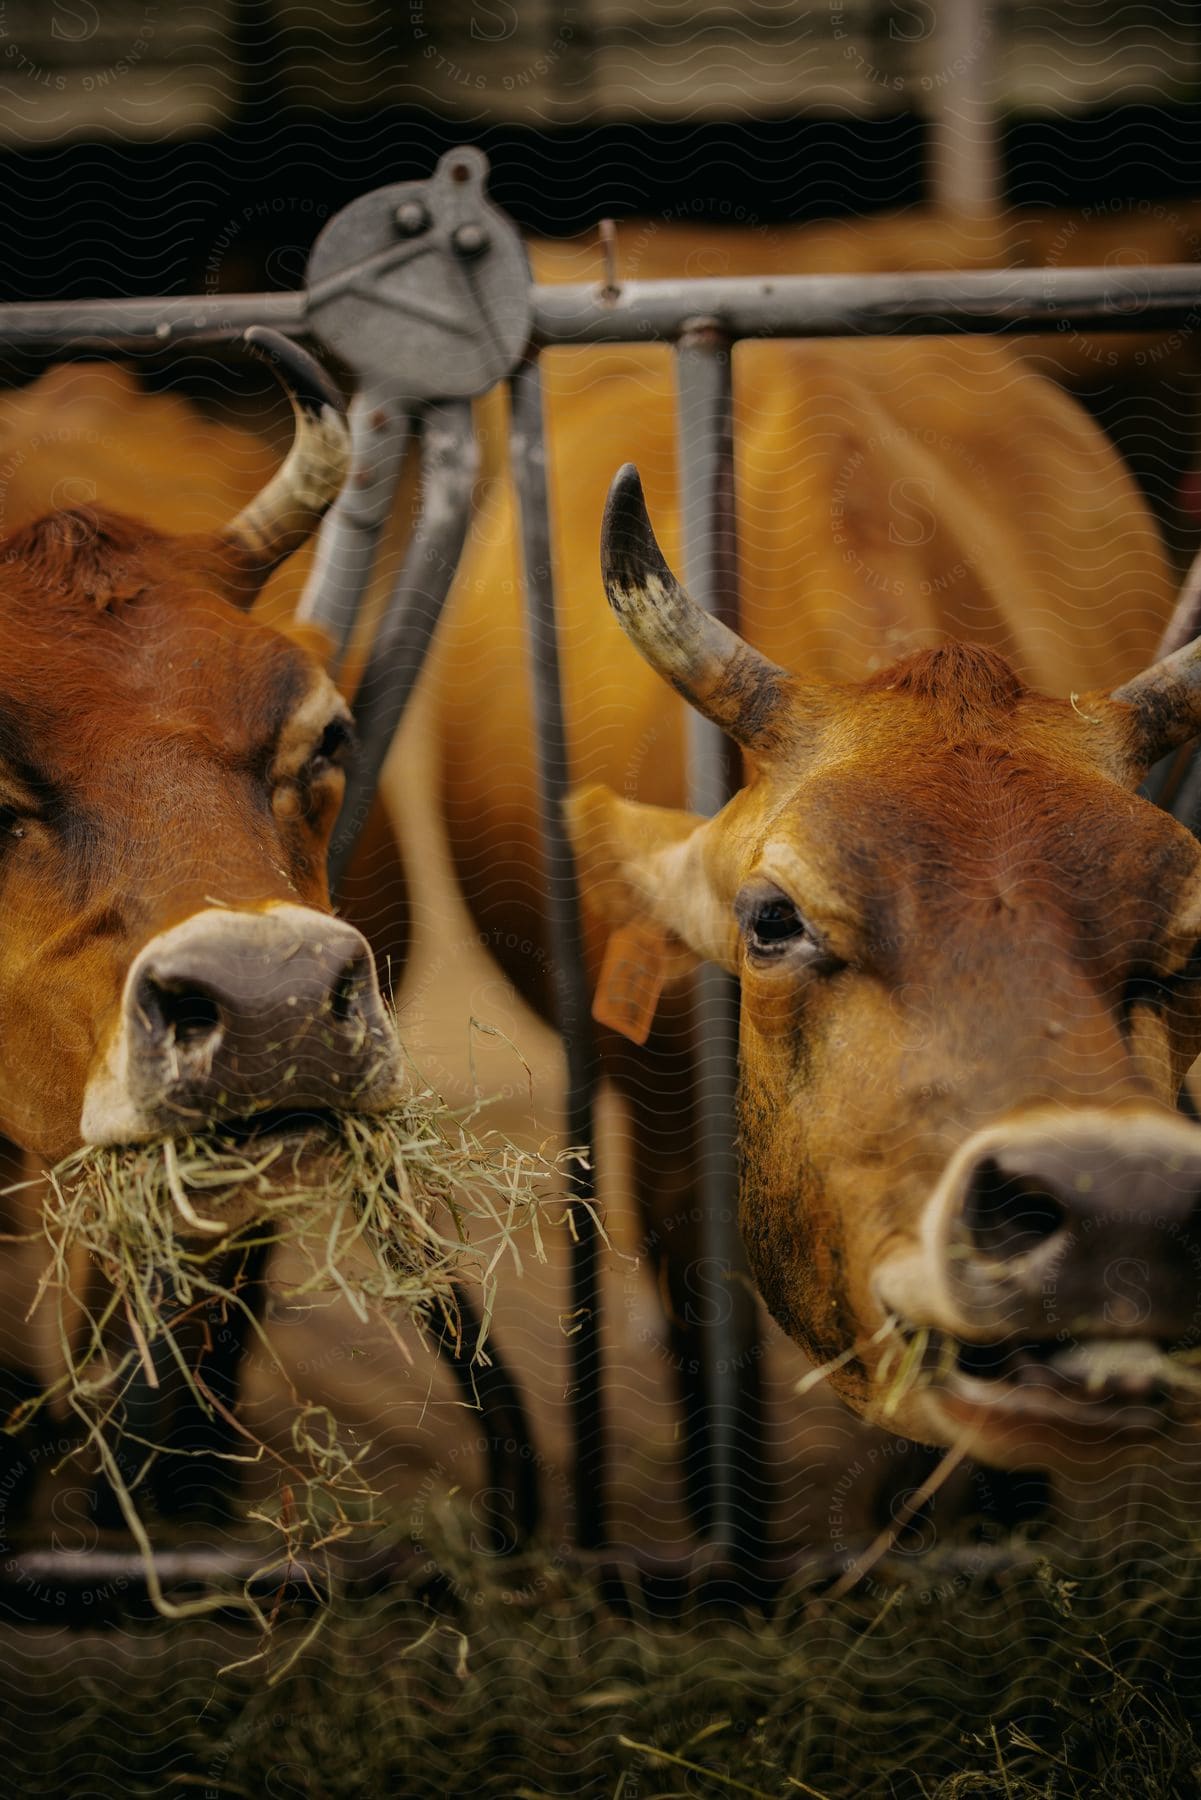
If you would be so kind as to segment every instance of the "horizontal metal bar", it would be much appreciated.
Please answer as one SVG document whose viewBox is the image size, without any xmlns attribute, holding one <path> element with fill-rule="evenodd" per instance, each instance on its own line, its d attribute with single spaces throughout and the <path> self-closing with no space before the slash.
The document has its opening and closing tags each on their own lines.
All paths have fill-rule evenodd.
<svg viewBox="0 0 1201 1800">
<path fill-rule="evenodd" d="M 534 290 L 534 344 L 539 347 L 595 342 L 673 341 L 689 323 L 703 317 L 729 337 L 828 337 L 889 334 L 920 335 L 961 332 L 1162 330 L 1201 325 L 1201 266 L 1186 264 L 1148 267 L 1075 268 L 861 275 L 804 275 L 764 278 L 698 278 L 627 283 L 613 297 L 595 285 L 542 286 Z"/>
<path fill-rule="evenodd" d="M 155 348 L 196 336 L 234 339 L 252 324 L 267 326 L 295 336 L 304 333 L 306 296 L 302 291 L 240 295 L 207 295 L 141 299 L 121 299 L 0 305 L 0 349 L 23 350 Z"/>
<path fill-rule="evenodd" d="M 266 1545 L 255 1550 L 239 1547 L 204 1546 L 188 1549 L 154 1548 L 152 1565 L 162 1587 L 226 1585 L 237 1592 L 249 1581 L 258 1592 L 273 1592 L 286 1585 L 322 1592 L 329 1580 L 321 1564 L 301 1561 L 273 1562 Z M 33 1590 L 47 1586 L 67 1591 L 79 1591 L 117 1583 L 134 1588 L 145 1587 L 148 1572 L 146 1559 L 138 1550 L 97 1547 L 87 1551 L 65 1551 L 29 1548 L 0 1561 L 0 1593 L 9 1588 Z"/>
<path fill-rule="evenodd" d="M 771 277 L 701 278 L 627 283 L 616 291 L 579 283 L 534 288 L 533 343 L 539 347 L 573 343 L 672 340 L 696 317 L 710 317 L 730 338 L 1071 330 L 1105 331 L 1164 330 L 1201 324 L 1201 265 L 1178 265 Z M 297 335 L 306 331 L 306 293 L 274 293 L 0 305 L 0 345 L 20 349 L 147 347 L 196 335 L 236 336 L 254 322 Z"/>
<path fill-rule="evenodd" d="M 234 1623 L 245 1586 L 261 1603 L 283 1596 L 292 1603 L 322 1603 L 336 1590 L 354 1596 L 403 1588 L 435 1609 L 446 1599 L 454 1609 L 461 1605 L 461 1590 L 428 1549 L 417 1544 L 347 1544 L 334 1549 L 327 1566 L 316 1561 L 295 1561 L 263 1570 L 266 1547 L 154 1549 L 155 1580 L 168 1595 L 225 1589 L 231 1598 L 227 1619 Z M 637 1596 L 655 1612 L 694 1604 L 698 1592 L 723 1589 L 744 1603 L 769 1599 L 784 1587 L 819 1590 L 852 1569 L 870 1543 L 856 1536 L 837 1551 L 770 1545 L 754 1564 L 722 1562 L 709 1545 L 681 1544 L 666 1548 L 619 1544 L 592 1551 L 568 1551 L 557 1558 L 559 1578 L 595 1583 L 619 1612 Z M 30 1549 L 0 1560 L 0 1616 L 9 1621 L 50 1618 L 58 1625 L 100 1625 L 148 1603 L 147 1564 L 139 1552 L 104 1548 L 81 1552 Z M 986 1544 L 941 1547 L 919 1557 L 886 1553 L 872 1571 L 873 1579 L 905 1586 L 986 1579 L 1034 1568 L 1039 1547 Z M 506 1602 L 517 1612 L 546 1609 L 545 1564 L 506 1563 L 487 1556 L 481 1558 L 515 1586 Z"/>
</svg>

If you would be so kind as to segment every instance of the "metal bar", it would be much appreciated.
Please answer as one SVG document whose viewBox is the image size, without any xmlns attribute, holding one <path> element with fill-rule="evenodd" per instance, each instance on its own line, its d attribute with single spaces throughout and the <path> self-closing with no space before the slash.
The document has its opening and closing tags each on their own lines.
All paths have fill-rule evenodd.
<svg viewBox="0 0 1201 1800">
<path fill-rule="evenodd" d="M 419 676 L 456 570 L 470 518 L 478 455 L 469 402 L 451 401 L 428 409 L 420 421 L 424 489 L 418 528 L 375 636 L 355 702 L 361 748 L 331 854 L 331 877 L 335 881 L 344 871 L 370 807 L 382 765 Z M 374 574 L 382 537 L 392 513 L 412 420 L 403 400 L 368 389 L 351 404 L 352 472 L 346 488 L 326 526 L 299 614 L 330 633 L 339 661 L 345 653 L 367 588 Z M 541 1514 L 537 1462 L 522 1395 L 494 1341 L 489 1364 L 474 1362 L 482 1327 L 471 1299 L 461 1288 L 457 1294 L 463 1333 L 461 1349 L 444 1336 L 442 1344 L 455 1378 L 469 1402 L 479 1408 L 485 1439 L 488 1483 L 507 1503 L 501 1522 L 509 1554 L 521 1548 L 535 1533 Z"/>
<path fill-rule="evenodd" d="M 959 214 L 985 214 L 1000 206 L 1004 189 L 994 66 L 998 47 L 991 0 L 938 0 L 934 56 L 944 76 L 934 89 L 934 105 L 929 129 L 928 188 L 935 207 Z"/>
<path fill-rule="evenodd" d="M 218 1580 L 229 1584 L 234 1601 L 247 1581 L 253 1582 L 252 1591 L 270 1594 L 287 1585 L 320 1591 L 328 1579 L 319 1564 L 293 1561 L 272 1565 L 268 1545 L 255 1550 L 247 1547 L 154 1548 L 153 1559 L 154 1571 L 164 1587 L 208 1585 Z M 145 1586 L 147 1566 L 141 1552 L 99 1547 L 84 1551 L 26 1549 L 0 1562 L 0 1590 L 11 1587 L 32 1589 L 47 1585 L 71 1591 L 113 1582 L 134 1589 Z"/>
<path fill-rule="evenodd" d="M 1201 762 L 1194 754 L 1185 761 L 1175 791 L 1161 803 L 1182 823 L 1196 835 L 1201 827 Z"/>
<path fill-rule="evenodd" d="M 534 288 L 533 344 L 674 340 L 687 318 L 712 315 L 731 338 L 1059 330 L 1162 330 L 1197 324 L 1201 307 L 1201 268 L 1184 264 L 1142 267 L 1070 268 L 892 274 L 683 279 L 624 284 L 615 297 L 605 286 L 570 284 Z M 0 306 L 0 343 L 11 349 L 154 347 L 196 335 L 233 338 L 256 322 L 295 336 L 308 334 L 306 292 L 11 304 Z"/>
<path fill-rule="evenodd" d="M 403 1587 L 435 1610 L 444 1606 L 457 1618 L 462 1612 L 462 1590 L 423 1546 L 349 1542 L 334 1547 L 327 1565 L 316 1560 L 270 1564 L 270 1546 L 154 1551 L 153 1565 L 160 1587 L 169 1592 L 224 1585 L 230 1594 L 229 1622 L 247 1621 L 239 1602 L 246 1588 L 263 1603 L 324 1604 L 334 1591 L 357 1597 Z M 53 1621 L 58 1627 L 107 1625 L 148 1604 L 147 1564 L 139 1552 L 102 1548 L 86 1552 L 30 1550 L 0 1560 L 0 1615 L 8 1622 Z M 564 1557 L 560 1573 L 596 1585 L 616 1612 L 628 1611 L 632 1602 L 656 1615 L 694 1607 L 699 1590 L 711 1585 L 712 1553 L 687 1545 L 651 1553 L 639 1545 L 612 1545 L 594 1553 Z M 1030 1568 L 1047 1559 L 1041 1548 L 987 1543 L 935 1549 L 921 1556 L 886 1554 L 872 1571 L 873 1578 L 905 1586 L 997 1576 Z M 869 1546 L 868 1538 L 857 1538 L 836 1552 L 775 1545 L 765 1551 L 756 1572 L 758 1590 L 768 1602 L 785 1586 L 818 1590 L 847 1572 Z M 547 1607 L 544 1582 L 517 1581 L 508 1602 L 516 1614 Z"/>
<path fill-rule="evenodd" d="M 1139 790 L 1144 797 L 1171 812 L 1195 832 L 1198 823 L 1196 781 L 1192 782 L 1193 792 L 1182 798 L 1181 787 L 1197 765 L 1197 750 L 1189 745 L 1168 754 L 1150 769 Z M 1163 660 L 1194 640 L 1201 631 L 1201 556 L 1200 552 L 1193 559 L 1181 585 L 1173 613 L 1162 632 L 1152 661 Z"/>
<path fill-rule="evenodd" d="M 737 555 L 734 510 L 731 344 L 713 320 L 693 319 L 684 326 L 676 356 L 682 530 L 685 574 L 689 591 L 699 604 L 737 631 L 739 618 Z M 709 816 L 722 808 L 743 783 L 739 756 L 717 726 L 690 707 L 687 712 L 688 746 L 688 806 Z"/>
<path fill-rule="evenodd" d="M 735 1150 L 738 1047 L 737 984 L 722 970 L 706 964 L 693 977 L 692 1026 L 696 1058 L 697 1156 L 701 1254 L 724 1286 L 721 1304 L 698 1326 L 706 1347 L 711 1533 L 715 1545 L 729 1553 L 736 1539 L 748 1483 L 740 1481 L 741 1375 L 754 1370 L 755 1315 L 737 1281 L 745 1261 L 737 1225 L 738 1170 Z M 684 329 L 676 355 L 683 555 L 687 586 L 698 603 L 738 629 L 737 563 L 734 506 L 731 346 L 712 321 L 696 320 Z M 707 816 L 719 811 L 742 783 L 736 754 L 717 726 L 688 709 L 688 807 Z"/>
<path fill-rule="evenodd" d="M 439 1347 L 446 1357 L 466 1404 L 478 1411 L 485 1438 L 485 1458 L 495 1529 L 502 1535 L 496 1554 L 512 1554 L 528 1546 L 541 1521 L 540 1463 L 521 1389 L 500 1352 L 494 1333 L 490 1335 L 487 1359 L 479 1359 L 483 1323 L 473 1297 L 461 1286 L 455 1286 L 461 1339 L 447 1329 L 440 1334 Z"/>
<path fill-rule="evenodd" d="M 267 326 L 293 336 L 306 335 L 306 296 L 302 291 L 243 295 L 214 295 L 11 304 L 0 305 L 0 347 L 22 350 L 158 348 L 198 335 L 214 338 L 235 338 L 251 325 Z"/>
<path fill-rule="evenodd" d="M 348 410 L 352 449 L 350 473 L 340 495 L 322 527 L 312 568 L 296 616 L 321 628 L 332 639 L 334 668 L 338 668 L 345 656 L 363 600 L 374 575 L 382 538 L 392 514 L 412 422 L 406 402 L 367 388 L 355 396 Z"/>
<path fill-rule="evenodd" d="M 819 275 L 763 278 L 694 278 L 625 284 L 614 299 L 598 286 L 575 284 L 535 288 L 533 342 L 540 347 L 596 342 L 619 343 L 675 339 L 686 320 L 700 315 L 714 318 L 728 337 L 830 337 L 1064 330 L 1159 330 L 1201 324 L 1201 267 L 1186 264 L 1148 267 L 1013 270 L 841 276 Z"/>
<path fill-rule="evenodd" d="M 568 1144 L 587 1148 L 587 1166 L 576 1164 L 569 1183 L 573 1197 L 589 1204 L 595 1198 L 594 1107 L 599 1068 L 590 1017 L 591 1000 L 574 860 L 562 813 L 570 778 L 559 663 L 540 370 L 531 359 L 511 379 L 510 454 L 520 504 L 520 532 L 534 705 L 548 931 L 554 978 L 555 1012 L 567 1062 L 566 1127 Z M 574 1494 L 577 1542 L 586 1549 L 604 1542 L 606 1526 L 605 1484 L 607 1474 L 601 1376 L 599 1265 L 600 1234 L 590 1205 L 576 1207 L 571 1276 L 572 1352 L 571 1403 L 574 1433 Z"/>
<path fill-rule="evenodd" d="M 337 886 L 368 816 L 380 774 L 404 710 L 423 667 L 428 648 L 455 575 L 470 520 L 478 456 L 469 401 L 457 400 L 429 406 L 421 421 L 423 491 L 419 521 L 386 610 L 380 622 L 353 705 L 360 742 L 330 850 L 331 885 Z"/>
</svg>

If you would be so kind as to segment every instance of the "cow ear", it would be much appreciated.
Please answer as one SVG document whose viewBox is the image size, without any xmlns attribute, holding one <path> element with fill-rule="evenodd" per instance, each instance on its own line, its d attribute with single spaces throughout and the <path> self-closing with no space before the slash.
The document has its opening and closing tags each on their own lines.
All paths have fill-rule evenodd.
<svg viewBox="0 0 1201 1800">
<path fill-rule="evenodd" d="M 637 922 L 657 925 L 668 934 L 669 975 L 677 975 L 703 961 L 714 962 L 733 972 L 737 965 L 738 934 L 729 898 L 718 893 L 706 864 L 710 821 L 694 814 L 625 801 L 600 785 L 577 788 L 566 804 L 567 823 L 576 858 L 582 896 L 587 907 L 614 929 Z"/>
</svg>

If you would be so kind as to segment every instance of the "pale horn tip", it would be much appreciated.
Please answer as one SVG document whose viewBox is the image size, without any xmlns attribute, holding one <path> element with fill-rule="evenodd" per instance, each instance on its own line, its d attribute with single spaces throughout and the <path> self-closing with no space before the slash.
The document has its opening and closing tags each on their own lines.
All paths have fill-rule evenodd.
<svg viewBox="0 0 1201 1800">
<path fill-rule="evenodd" d="M 346 404 L 336 384 L 313 356 L 284 335 L 264 327 L 252 326 L 241 335 L 242 347 L 268 367 L 292 400 L 296 429 L 290 453 L 267 486 L 247 504 L 223 534 L 248 557 L 259 581 L 312 535 L 340 491 L 349 469 L 351 450 Z M 243 600 L 248 604 L 256 588 L 252 582 Z"/>
</svg>

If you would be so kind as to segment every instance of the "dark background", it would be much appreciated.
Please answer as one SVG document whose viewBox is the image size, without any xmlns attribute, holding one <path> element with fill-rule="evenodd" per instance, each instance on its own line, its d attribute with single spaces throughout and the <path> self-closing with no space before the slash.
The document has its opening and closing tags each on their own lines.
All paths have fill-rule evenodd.
<svg viewBox="0 0 1201 1800">
<path fill-rule="evenodd" d="M 299 286 L 305 246 L 332 211 L 375 184 L 428 176 L 441 152 L 461 141 L 481 145 L 493 161 L 493 196 L 529 232 L 575 234 L 602 216 L 679 212 L 718 220 L 734 206 L 766 224 L 873 212 L 923 200 L 934 102 L 921 73 L 938 64 L 937 13 L 930 0 L 776 0 L 741 6 L 584 0 L 570 6 L 498 0 L 332 0 L 320 7 L 255 0 L 180 7 L 134 0 L 10 0 L 0 8 L 0 298 L 16 299 Z M 994 0 L 988 54 L 997 71 L 997 122 L 1004 200 L 1019 206 L 1094 206 L 1103 201 L 1193 196 L 1201 192 L 1201 87 L 1197 79 L 1198 5 L 1192 0 L 1135 5 L 1123 0 Z M 874 78 L 854 79 L 867 58 Z"/>
<path fill-rule="evenodd" d="M 698 0 L 398 0 L 324 0 L 206 0 L 202 5 L 126 0 L 0 0 L 0 300 L 229 292 L 301 287 L 309 245 L 337 208 L 376 185 L 428 176 L 442 153 L 459 142 L 481 145 L 492 162 L 491 195 L 528 232 L 571 236 L 603 218 L 641 215 L 770 226 L 830 217 L 859 217 L 936 200 L 932 147 L 941 111 L 958 103 L 945 19 L 984 18 L 971 45 L 971 81 L 987 74 L 993 109 L 1000 206 L 1106 212 L 1149 201 L 1186 214 L 1200 261 L 1201 135 L 1201 0 L 940 0 Z M 1139 380 L 1085 369 L 1074 385 L 1131 462 L 1182 565 L 1201 541 L 1200 350 L 1191 344 Z M 147 380 L 209 397 L 196 357 L 144 363 Z M 38 369 L 4 357 L 6 379 L 22 383 Z"/>
</svg>

